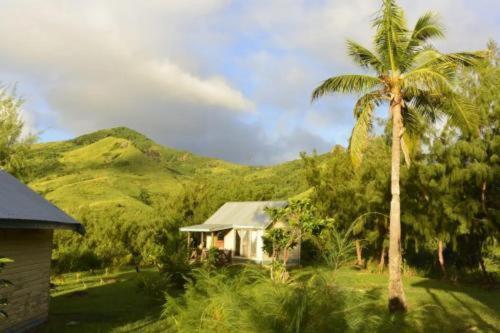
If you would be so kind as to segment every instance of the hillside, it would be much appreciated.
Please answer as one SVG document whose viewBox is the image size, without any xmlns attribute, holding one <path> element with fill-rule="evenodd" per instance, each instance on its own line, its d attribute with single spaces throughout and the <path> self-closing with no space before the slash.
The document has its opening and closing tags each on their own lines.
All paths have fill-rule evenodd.
<svg viewBox="0 0 500 333">
<path fill-rule="evenodd" d="M 161 146 L 138 132 L 122 127 L 96 131 L 67 141 L 36 144 L 30 160 L 32 171 L 29 181 L 29 185 L 64 210 L 78 218 L 82 210 L 91 209 L 95 212 L 119 210 L 121 214 L 146 214 L 152 210 L 152 201 L 159 198 L 174 200 L 184 189 L 199 183 L 208 183 L 225 189 L 229 188 L 239 194 L 229 200 L 247 199 L 285 199 L 307 190 L 302 171 L 302 162 L 298 160 L 268 167 L 258 167 L 244 166 L 212 158 L 199 156 L 188 152 Z"/>
</svg>

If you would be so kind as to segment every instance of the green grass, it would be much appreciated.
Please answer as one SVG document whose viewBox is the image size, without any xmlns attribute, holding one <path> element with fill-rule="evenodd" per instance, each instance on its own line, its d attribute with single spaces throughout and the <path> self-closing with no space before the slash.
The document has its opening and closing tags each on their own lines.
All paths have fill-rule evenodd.
<svg viewBox="0 0 500 333">
<path fill-rule="evenodd" d="M 364 304 L 362 316 L 368 320 L 359 326 L 359 332 L 497 332 L 500 325 L 500 292 L 496 290 L 489 290 L 477 285 L 464 285 L 438 280 L 419 277 L 405 277 L 405 286 L 410 310 L 405 316 L 392 316 L 386 312 L 387 275 L 345 268 L 335 272 L 320 267 L 295 270 L 293 274 L 309 272 L 317 270 L 331 275 L 335 284 L 344 289 L 357 294 L 369 304 Z M 107 274 L 98 274 L 82 273 L 78 282 L 75 273 L 67 274 L 54 280 L 58 286 L 52 293 L 49 321 L 41 332 L 164 332 L 168 329 L 165 321 L 160 316 L 163 303 L 143 293 L 136 285 L 144 276 L 158 274 L 152 271 L 137 272 L 129 270 Z M 345 309 L 345 314 L 354 311 L 358 304 L 354 304 L 352 309 Z"/>
<path fill-rule="evenodd" d="M 479 285 L 459 284 L 448 281 L 424 278 L 417 276 L 404 278 L 405 290 L 409 308 L 408 314 L 403 316 L 391 316 L 386 313 L 387 285 L 387 274 L 377 274 L 349 269 L 343 269 L 336 273 L 335 280 L 339 285 L 369 294 L 376 300 L 372 314 L 378 315 L 381 319 L 378 325 L 375 325 L 374 330 L 382 332 L 398 332 L 403 331 L 426 332 L 499 332 L 500 324 L 500 290 L 483 287 Z"/>
<path fill-rule="evenodd" d="M 140 273 L 130 270 L 106 274 L 102 272 L 98 274 L 82 273 L 78 281 L 76 273 L 67 274 L 52 280 L 58 285 L 56 290 L 52 292 L 51 299 L 49 321 L 42 327 L 41 332 L 156 332 L 164 332 L 165 328 L 160 318 L 162 302 L 147 295 L 138 288 L 138 281 L 147 275 L 158 274 L 149 270 Z"/>
</svg>

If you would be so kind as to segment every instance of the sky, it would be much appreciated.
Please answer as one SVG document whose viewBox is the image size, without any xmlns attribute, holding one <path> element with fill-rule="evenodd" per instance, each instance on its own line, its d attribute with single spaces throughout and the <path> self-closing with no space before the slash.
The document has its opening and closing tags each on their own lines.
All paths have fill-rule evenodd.
<svg viewBox="0 0 500 333">
<path fill-rule="evenodd" d="M 326 78 L 343 73 L 363 73 L 347 58 L 345 42 L 349 37 L 369 47 L 372 34 L 371 21 L 380 4 L 379 0 L 285 0 L 162 0 L 136 1 L 129 0 L 87 1 L 57 0 L 0 0 L 0 82 L 7 87 L 15 86 L 17 94 L 25 99 L 23 115 L 28 127 L 38 133 L 41 141 L 63 140 L 103 128 L 126 126 L 141 132 L 161 144 L 239 163 L 257 165 L 277 163 L 297 158 L 301 151 L 327 152 L 336 144 L 346 145 L 354 122 L 352 111 L 355 96 L 330 96 L 311 105 L 311 91 Z M 446 29 L 446 38 L 434 44 L 446 52 L 483 49 L 489 38 L 500 40 L 500 0 L 400 0 L 411 26 L 421 14 L 429 10 L 438 12 Z M 388 115 L 382 109 L 380 116 Z"/>
</svg>

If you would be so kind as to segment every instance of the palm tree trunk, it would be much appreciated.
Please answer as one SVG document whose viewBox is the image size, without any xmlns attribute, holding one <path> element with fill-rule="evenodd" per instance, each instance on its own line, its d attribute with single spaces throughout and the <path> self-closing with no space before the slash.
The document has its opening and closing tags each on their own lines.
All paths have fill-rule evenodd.
<svg viewBox="0 0 500 333">
<path fill-rule="evenodd" d="M 402 105 L 402 100 L 399 89 L 394 92 L 391 102 L 392 126 L 392 150 L 391 173 L 391 193 L 392 197 L 390 211 L 389 246 L 389 302 L 388 306 L 390 312 L 406 311 L 406 301 L 403 288 L 402 273 L 401 236 L 400 209 L 400 186 L 399 182 L 400 178 L 400 146 L 403 129 L 401 109 Z"/>
<path fill-rule="evenodd" d="M 360 240 L 356 240 L 355 243 L 356 249 L 357 261 L 357 265 L 361 267 L 363 266 L 362 249 L 361 245 L 361 241 Z"/>
</svg>

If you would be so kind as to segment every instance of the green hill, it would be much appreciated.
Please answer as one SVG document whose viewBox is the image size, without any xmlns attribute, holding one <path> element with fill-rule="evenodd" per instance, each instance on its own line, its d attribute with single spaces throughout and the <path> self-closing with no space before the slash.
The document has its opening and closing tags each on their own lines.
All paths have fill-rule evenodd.
<svg viewBox="0 0 500 333">
<path fill-rule="evenodd" d="M 240 165 L 212 158 L 199 156 L 189 152 L 161 146 L 138 132 L 122 127 L 96 131 L 67 141 L 36 144 L 30 160 L 33 170 L 29 181 L 29 185 L 64 210 L 78 218 L 82 210 L 91 209 L 95 212 L 119 210 L 123 213 L 149 213 L 152 208 L 151 202 L 159 198 L 170 199 L 176 198 L 180 193 L 194 184 L 208 183 L 222 191 L 231 190 L 222 200 L 230 200 L 285 199 L 306 191 L 307 187 L 302 172 L 302 162 L 298 160 L 268 167 L 256 167 Z"/>
<path fill-rule="evenodd" d="M 225 202 L 230 201 L 288 199 L 307 191 L 308 187 L 303 172 L 303 161 L 297 160 L 267 167 L 244 166 L 217 159 L 199 156 L 189 152 L 165 147 L 128 128 L 121 127 L 102 130 L 65 141 L 36 144 L 27 159 L 29 170 L 27 180 L 28 185 L 85 225 L 87 232 L 85 238 L 69 232 L 55 232 L 55 270 L 62 271 L 136 263 L 154 264 L 161 261 L 163 252 L 175 256 L 179 244 L 185 244 L 176 231 L 180 225 L 201 223 Z"/>
</svg>

